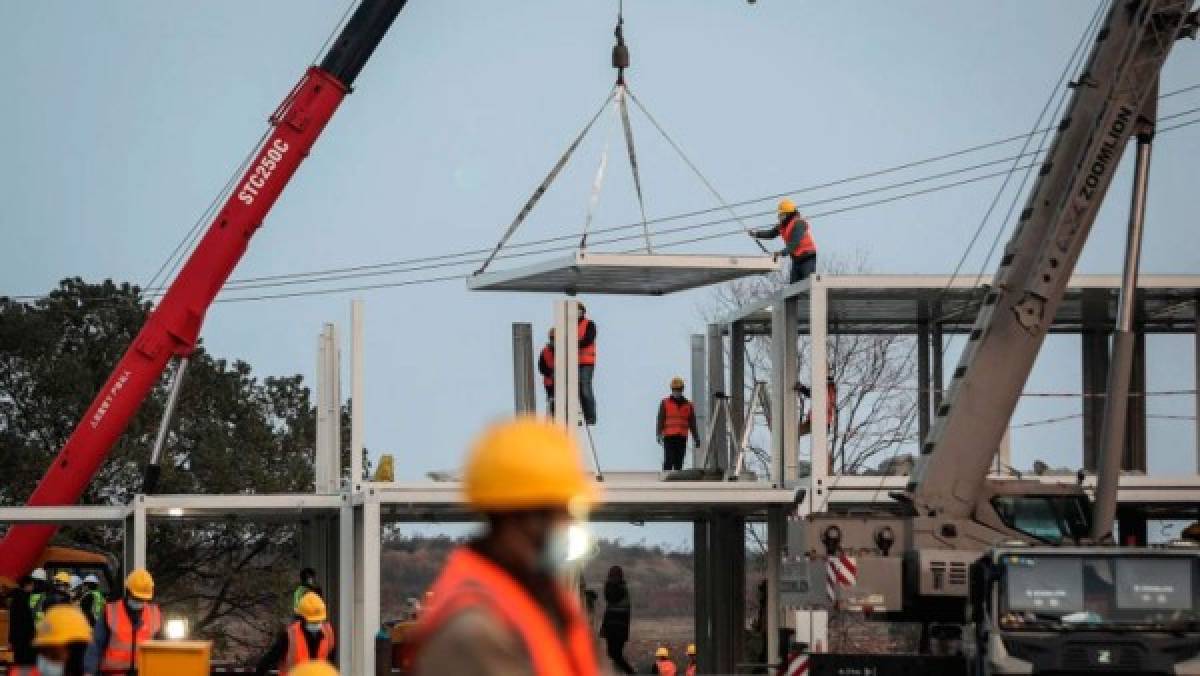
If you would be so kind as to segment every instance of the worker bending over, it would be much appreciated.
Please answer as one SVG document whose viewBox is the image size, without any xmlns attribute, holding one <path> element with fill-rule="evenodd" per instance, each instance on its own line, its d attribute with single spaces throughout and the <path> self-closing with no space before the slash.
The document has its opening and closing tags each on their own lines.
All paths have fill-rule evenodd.
<svg viewBox="0 0 1200 676">
<path fill-rule="evenodd" d="M 582 303 L 578 303 L 578 311 L 579 315 L 578 328 L 579 396 L 583 415 L 587 425 L 595 425 L 597 416 L 595 399 L 593 387 L 593 378 L 596 361 L 596 324 L 586 316 L 586 306 Z"/>
<path fill-rule="evenodd" d="M 538 363 L 538 370 L 543 379 L 543 383 L 546 395 L 547 407 L 547 414 L 552 417 L 554 413 L 554 390 L 555 352 L 554 348 L 555 332 L 554 328 L 549 328 L 548 339 L 539 356 Z"/>
<path fill-rule="evenodd" d="M 777 255 L 788 255 L 791 261 L 789 285 L 803 280 L 815 272 L 817 251 L 809 222 L 800 215 L 794 202 L 785 198 L 780 201 L 778 207 L 778 224 L 770 228 L 751 231 L 751 235 L 760 239 L 770 239 L 778 236 L 783 239 L 784 247 Z"/>
<path fill-rule="evenodd" d="M 656 431 L 658 443 L 663 446 L 664 455 L 663 464 L 663 471 L 681 470 L 686 453 L 688 435 L 691 434 L 697 447 L 700 443 L 695 415 L 694 406 L 683 394 L 685 384 L 682 378 L 677 376 L 670 381 L 671 394 L 661 401 L 657 414 Z"/>
<path fill-rule="evenodd" d="M 137 654 L 143 644 L 149 640 L 159 638 L 163 627 L 163 620 L 160 608 L 152 602 L 154 594 L 154 582 L 152 577 L 145 569 L 137 568 L 126 577 L 124 598 L 105 604 L 102 620 L 95 625 L 92 642 L 87 651 L 85 665 L 87 674 L 136 674 Z"/>
<path fill-rule="evenodd" d="M 34 638 L 33 645 L 36 650 L 36 666 L 14 666 L 9 669 L 8 676 L 83 676 L 85 651 L 92 636 L 91 628 L 80 609 L 72 605 L 56 605 L 47 610 Z"/>
<path fill-rule="evenodd" d="M 669 649 L 665 646 L 661 646 L 656 650 L 655 657 L 655 661 L 652 672 L 661 676 L 676 676 L 677 672 L 677 668 L 674 662 L 670 658 Z"/>
<path fill-rule="evenodd" d="M 432 588 L 434 599 L 425 608 L 416 633 L 413 673 L 418 676 L 473 675 L 595 676 L 598 671 L 591 632 L 580 609 L 577 595 L 559 580 L 568 560 L 569 525 L 597 498 L 598 488 L 584 475 L 579 448 L 565 429 L 528 416 L 491 426 L 475 444 L 468 457 L 462 482 L 466 503 L 485 520 L 485 534 L 453 552 Z"/>
<path fill-rule="evenodd" d="M 334 629 L 328 621 L 326 604 L 316 592 L 309 591 L 304 593 L 295 607 L 295 612 L 298 617 L 287 624 L 257 665 L 256 676 L 263 676 L 273 669 L 278 669 L 280 674 L 290 673 L 293 668 L 312 661 L 336 661 L 336 645 Z"/>
</svg>

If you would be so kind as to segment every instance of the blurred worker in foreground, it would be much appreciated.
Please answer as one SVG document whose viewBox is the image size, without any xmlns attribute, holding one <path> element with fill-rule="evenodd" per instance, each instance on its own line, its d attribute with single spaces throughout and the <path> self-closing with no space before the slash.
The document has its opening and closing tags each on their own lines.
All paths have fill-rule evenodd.
<svg viewBox="0 0 1200 676">
<path fill-rule="evenodd" d="M 35 580 L 31 574 L 20 578 L 18 585 L 9 595 L 9 643 L 12 647 L 15 665 L 33 665 L 36 657 L 32 642 L 36 631 L 36 624 L 34 613 Z"/>
<path fill-rule="evenodd" d="M 657 413 L 656 432 L 657 438 L 664 451 L 663 470 L 681 470 L 687 449 L 687 439 L 690 432 L 698 448 L 700 443 L 693 404 L 684 395 L 684 380 L 676 375 L 670 382 L 670 395 L 662 400 Z"/>
<path fill-rule="evenodd" d="M 485 519 L 484 535 L 454 551 L 433 587 L 433 601 L 426 605 L 417 632 L 413 672 L 419 676 L 441 676 L 445 674 L 567 676 L 592 676 L 598 673 L 592 638 L 574 592 L 559 579 L 568 561 L 569 526 L 598 496 L 598 487 L 586 477 L 575 440 L 562 428 L 530 416 L 490 426 L 472 448 L 464 470 L 463 487 L 467 504 Z"/>
<path fill-rule="evenodd" d="M 791 262 L 789 278 L 789 285 L 803 280 L 815 272 L 817 252 L 809 222 L 800 215 L 794 202 L 787 198 L 780 200 L 778 207 L 778 224 L 770 228 L 751 231 L 751 235 L 760 239 L 770 239 L 778 236 L 783 239 L 785 248 L 775 255 L 787 255 Z"/>
<path fill-rule="evenodd" d="M 542 375 L 547 404 L 547 415 L 554 416 L 554 387 L 555 353 L 554 346 L 555 332 L 554 328 L 549 328 L 548 339 L 539 356 L 538 363 L 538 371 Z"/>
<path fill-rule="evenodd" d="M 661 646 L 656 650 L 655 657 L 655 661 L 652 673 L 662 676 L 676 676 L 677 670 L 675 663 L 670 658 L 669 649 L 665 646 Z"/>
<path fill-rule="evenodd" d="M 281 675 L 282 676 L 338 676 L 338 671 L 331 663 L 323 660 L 310 660 Z"/>
<path fill-rule="evenodd" d="M 83 581 L 83 590 L 80 602 L 81 609 L 91 625 L 95 625 L 102 616 L 106 602 L 104 594 L 99 588 L 99 578 L 93 574 L 88 574 Z"/>
<path fill-rule="evenodd" d="M 579 388 L 580 405 L 587 425 L 595 425 L 597 419 L 596 404 L 593 386 L 593 378 L 596 361 L 596 337 L 597 333 L 596 324 L 586 316 L 586 306 L 582 303 L 578 303 Z"/>
<path fill-rule="evenodd" d="M 600 629 L 600 636 L 606 640 L 607 654 L 614 666 L 620 673 L 631 674 L 636 672 L 625 658 L 623 653 L 625 644 L 628 642 L 631 622 L 631 599 L 621 566 L 613 565 L 609 569 L 604 587 L 604 595 L 606 606 Z"/>
<path fill-rule="evenodd" d="M 9 676 L 80 676 L 84 674 L 84 655 L 92 636 L 91 629 L 82 613 L 77 607 L 69 605 L 57 605 L 48 609 L 39 625 L 33 644 L 36 650 L 36 667 L 17 666 L 9 669 Z"/>
<path fill-rule="evenodd" d="M 336 660 L 336 645 L 334 629 L 328 621 L 326 605 L 316 592 L 309 591 L 302 596 L 294 608 L 298 617 L 287 624 L 257 665 L 256 674 L 262 676 L 277 668 L 281 674 L 290 673 L 294 667 L 316 660 L 326 660 L 331 662 Z"/>
<path fill-rule="evenodd" d="M 105 604 L 102 620 L 95 625 L 92 642 L 87 651 L 85 665 L 87 674 L 136 674 L 136 656 L 141 646 L 148 640 L 161 638 L 163 619 L 160 608 L 152 602 L 154 595 L 154 582 L 152 576 L 144 569 L 139 568 L 132 571 L 125 580 L 124 598 Z"/>
<path fill-rule="evenodd" d="M 687 646 L 686 652 L 687 656 L 687 665 L 685 669 L 685 676 L 697 676 L 697 666 L 696 659 L 697 651 L 695 643 L 692 643 Z"/>
<path fill-rule="evenodd" d="M 295 612 L 305 594 L 312 592 L 323 599 L 323 593 L 321 588 L 316 581 L 316 571 L 310 567 L 304 567 L 300 573 L 298 586 L 294 589 L 292 597 L 292 606 Z M 294 613 L 298 616 L 298 612 Z"/>
</svg>

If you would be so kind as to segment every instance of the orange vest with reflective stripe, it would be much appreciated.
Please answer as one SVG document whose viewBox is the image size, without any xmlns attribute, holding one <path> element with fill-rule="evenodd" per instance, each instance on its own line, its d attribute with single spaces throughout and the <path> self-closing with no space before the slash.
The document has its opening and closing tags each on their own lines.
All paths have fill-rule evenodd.
<svg viewBox="0 0 1200 676">
<path fill-rule="evenodd" d="M 416 633 L 413 664 L 419 664 L 422 645 L 449 619 L 464 609 L 481 609 L 505 625 L 521 639 L 537 676 L 595 676 L 599 674 L 590 630 L 579 608 L 577 598 L 563 591 L 559 594 L 561 606 L 566 614 L 566 629 L 561 635 L 546 613 L 506 571 L 467 547 L 461 547 L 452 553 L 445 567 L 432 588 L 434 603 L 423 612 Z"/>
<path fill-rule="evenodd" d="M 690 420 L 693 413 L 693 404 L 685 399 L 678 403 L 673 397 L 669 396 L 663 400 L 664 414 L 664 419 L 662 431 L 662 436 L 680 436 L 687 437 L 690 431 Z"/>
<path fill-rule="evenodd" d="M 810 223 L 805 231 L 798 246 L 792 254 L 794 258 L 816 253 L 815 243 L 812 236 L 812 228 Z M 791 241 L 791 236 L 800 216 L 794 216 L 788 219 L 786 223 L 781 226 L 780 235 L 786 244 Z"/>
<path fill-rule="evenodd" d="M 658 658 L 656 662 L 657 671 L 660 676 L 676 676 L 677 670 L 675 663 L 667 658 Z"/>
<path fill-rule="evenodd" d="M 11 666 L 8 670 L 8 676 L 40 676 L 40 672 L 36 667 L 28 666 Z"/>
<path fill-rule="evenodd" d="M 287 627 L 286 631 L 288 642 L 287 652 L 279 667 L 280 673 L 285 673 L 292 668 L 300 664 L 314 659 L 327 660 L 335 645 L 335 636 L 334 631 L 330 623 L 324 621 L 321 626 L 321 636 L 315 655 L 310 654 L 302 621 L 293 621 Z"/>
<path fill-rule="evenodd" d="M 141 614 L 141 624 L 135 629 L 122 599 L 105 605 L 105 619 L 109 632 L 109 641 L 101 660 L 100 672 L 125 672 L 135 666 L 136 649 L 159 633 L 162 626 L 162 618 L 161 611 L 157 605 L 148 602 L 143 608 Z"/>
<path fill-rule="evenodd" d="M 578 362 L 582 365 L 594 365 L 596 362 L 596 346 L 594 340 L 591 345 L 579 348 Z M 580 318 L 578 324 L 578 340 L 583 339 L 589 324 L 590 320 L 586 318 Z"/>
</svg>

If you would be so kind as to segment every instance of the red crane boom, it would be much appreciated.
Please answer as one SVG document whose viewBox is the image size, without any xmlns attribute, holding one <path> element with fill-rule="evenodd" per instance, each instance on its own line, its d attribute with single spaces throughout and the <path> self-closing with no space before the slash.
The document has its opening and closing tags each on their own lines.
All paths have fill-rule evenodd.
<svg viewBox="0 0 1200 676">
<path fill-rule="evenodd" d="M 270 118 L 271 129 L 241 179 L 174 280 L 77 425 L 63 448 L 28 500 L 30 507 L 75 504 L 172 358 L 192 353 L 207 311 L 245 252 L 251 239 L 350 89 L 355 79 L 407 0 L 362 0 L 319 66 L 311 66 Z M 0 543 L 0 576 L 15 580 L 30 570 L 58 527 L 51 525 L 13 525 Z"/>
</svg>

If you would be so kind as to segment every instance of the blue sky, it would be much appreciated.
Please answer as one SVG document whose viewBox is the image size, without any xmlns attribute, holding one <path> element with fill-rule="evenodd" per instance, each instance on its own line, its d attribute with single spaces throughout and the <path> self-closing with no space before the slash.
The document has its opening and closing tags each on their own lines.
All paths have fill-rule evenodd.
<svg viewBox="0 0 1200 676">
<path fill-rule="evenodd" d="M 64 276 L 146 282 L 260 134 L 267 116 L 308 64 L 347 6 L 331 0 L 180 3 L 134 0 L 5 3 L 0 39 L 9 104 L 0 109 L 0 232 L 0 293 L 42 293 Z M 968 1 L 865 2 L 626 0 L 626 33 L 633 55 L 630 86 L 729 200 L 750 199 L 926 157 L 1026 131 L 1035 118 L 1097 2 L 1028 3 Z M 609 61 L 616 2 L 412 0 L 258 235 L 235 278 L 374 263 L 489 246 L 609 89 L 614 76 Z M 551 296 L 472 294 L 459 281 L 366 292 L 367 444 L 396 455 L 401 479 L 457 465 L 470 438 L 484 422 L 511 410 L 510 323 L 531 320 L 539 337 L 549 323 Z M 708 291 L 661 298 L 587 298 L 601 329 L 597 444 L 610 467 L 651 469 L 660 461 L 652 435 L 655 405 L 671 375 L 689 372 L 688 335 L 701 329 Z M 876 272 L 950 272 L 999 183 L 990 181 L 814 221 L 823 254 L 866 252 Z M 314 373 L 316 336 L 324 320 L 348 326 L 350 294 L 216 305 L 208 315 L 203 340 L 216 355 L 248 359 L 260 374 Z M 1145 273 L 1194 273 L 1200 264 L 1192 232 L 1200 124 L 1162 137 L 1155 150 L 1143 263 Z M 636 219 L 631 180 L 606 119 L 518 236 L 528 238 L 578 232 L 603 139 L 613 142 L 609 176 L 596 216 L 597 227 Z M 714 206 L 712 199 L 643 120 L 635 118 L 648 213 L 658 216 Z M 1130 169 L 1127 159 L 1079 266 L 1081 272 L 1114 273 L 1120 269 Z M 1055 464 L 1077 464 L 1078 429 L 1069 424 L 1021 432 L 1014 437 L 1016 464 L 1061 457 Z M 1190 341 L 1168 337 L 1151 342 L 1150 389 L 1192 388 L 1193 354 Z M 1194 467 L 1194 431 L 1188 422 L 1151 423 L 1151 470 L 1177 471 Z M 1029 387 L 1040 390 L 1079 388 L 1076 346 L 1053 340 Z M 1200 82 L 1200 51 L 1192 41 L 1179 44 L 1163 77 L 1164 92 Z M 746 238 L 730 237 L 683 249 L 716 253 L 754 252 Z M 1076 405 L 1036 401 L 1019 409 L 1016 420 L 1048 417 Z M 1163 114 L 1200 106 L 1199 91 L 1171 98 Z M 1153 412 L 1191 414 L 1192 400 L 1161 401 Z M 974 274 L 983 262 L 978 250 L 965 267 Z M 365 280 L 399 282 L 428 272 Z"/>
</svg>

